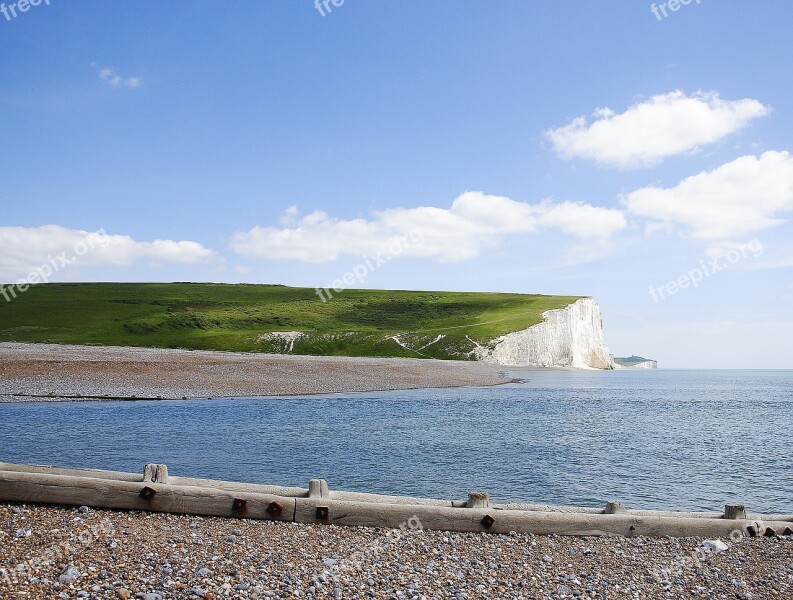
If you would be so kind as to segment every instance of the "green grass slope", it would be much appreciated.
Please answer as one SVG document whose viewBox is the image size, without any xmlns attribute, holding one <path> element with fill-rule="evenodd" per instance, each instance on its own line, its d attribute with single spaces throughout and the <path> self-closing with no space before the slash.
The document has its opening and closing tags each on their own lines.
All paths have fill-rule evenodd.
<svg viewBox="0 0 793 600">
<path fill-rule="evenodd" d="M 541 322 L 543 311 L 565 307 L 579 298 L 515 294 L 365 290 L 344 290 L 323 304 L 313 289 L 273 285 L 72 283 L 36 285 L 9 302 L 0 297 L 0 341 L 140 346 L 297 354 L 471 359 L 475 343 L 484 344 L 497 337 Z M 294 343 L 266 333 L 296 331 L 303 333 Z"/>
</svg>

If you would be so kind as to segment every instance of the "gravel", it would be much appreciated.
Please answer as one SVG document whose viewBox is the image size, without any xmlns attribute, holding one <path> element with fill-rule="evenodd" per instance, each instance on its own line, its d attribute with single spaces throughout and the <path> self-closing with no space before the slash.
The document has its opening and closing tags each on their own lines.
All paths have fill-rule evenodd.
<svg viewBox="0 0 793 600">
<path fill-rule="evenodd" d="M 411 359 L 299 356 L 123 347 L 109 347 L 0 343 L 0 401 L 99 399 L 177 399 L 223 397 L 301 395 L 405 389 L 495 385 L 510 382 L 509 377 L 495 366 L 471 361 L 450 361 Z"/>
<path fill-rule="evenodd" d="M 72 508 L 0 505 L 0 598 L 140 598 L 147 600 L 178 598 L 441 598 L 586 598 L 633 599 L 678 598 L 724 599 L 793 598 L 793 538 L 776 538 L 707 540 L 696 538 L 674 539 L 537 537 L 523 534 L 497 535 L 303 525 L 270 522 L 96 510 L 84 513 Z M 33 535 L 17 538 L 13 532 L 30 529 Z"/>
</svg>

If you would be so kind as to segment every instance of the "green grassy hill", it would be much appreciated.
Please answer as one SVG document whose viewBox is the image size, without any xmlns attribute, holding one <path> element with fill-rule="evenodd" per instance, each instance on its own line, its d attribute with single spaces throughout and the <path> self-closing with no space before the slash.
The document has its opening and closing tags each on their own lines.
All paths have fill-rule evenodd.
<svg viewBox="0 0 793 600">
<path fill-rule="evenodd" d="M 366 290 L 344 290 L 323 304 L 313 289 L 272 285 L 75 283 L 36 285 L 9 302 L 0 297 L 0 341 L 139 346 L 328 355 L 408 357 L 470 359 L 476 342 L 484 345 L 496 337 L 540 323 L 542 311 L 564 307 L 579 298 L 514 294 Z M 294 342 L 266 333 L 294 331 L 303 333 Z"/>
</svg>

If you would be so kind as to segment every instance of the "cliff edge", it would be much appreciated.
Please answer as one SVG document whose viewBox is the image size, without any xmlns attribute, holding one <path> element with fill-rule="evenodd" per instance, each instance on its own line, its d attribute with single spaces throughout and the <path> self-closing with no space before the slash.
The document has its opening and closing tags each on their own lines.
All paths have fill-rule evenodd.
<svg viewBox="0 0 793 600">
<path fill-rule="evenodd" d="M 507 366 L 566 367 L 585 369 L 614 369 L 614 363 L 604 342 L 602 324 L 602 318 L 599 306 L 593 298 L 583 298 L 562 309 L 547 311 L 543 313 L 544 322 L 520 331 L 507 334 L 493 340 L 486 346 L 480 346 L 476 351 L 477 360 Z"/>
</svg>

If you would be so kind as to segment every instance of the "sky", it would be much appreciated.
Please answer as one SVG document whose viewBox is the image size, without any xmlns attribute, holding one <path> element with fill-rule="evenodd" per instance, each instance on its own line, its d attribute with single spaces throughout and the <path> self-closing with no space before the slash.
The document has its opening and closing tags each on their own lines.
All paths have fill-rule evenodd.
<svg viewBox="0 0 793 600">
<path fill-rule="evenodd" d="M 5 1 L 0 12 L 0 281 L 196 281 L 269 283 L 326 288 L 347 276 L 359 288 L 488 291 L 593 296 L 602 307 L 606 343 L 616 356 L 643 355 L 668 368 L 793 368 L 793 177 L 792 8 L 789 0 L 656 2 L 634 0 L 525 2 L 308 0 L 119 2 L 40 0 L 35 4 Z"/>
</svg>

